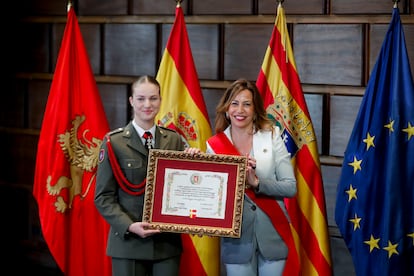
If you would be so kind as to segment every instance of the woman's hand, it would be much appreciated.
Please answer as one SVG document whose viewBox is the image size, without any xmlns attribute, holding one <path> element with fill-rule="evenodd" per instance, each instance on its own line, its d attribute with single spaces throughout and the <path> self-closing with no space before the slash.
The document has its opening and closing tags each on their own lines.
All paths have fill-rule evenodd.
<svg viewBox="0 0 414 276">
<path fill-rule="evenodd" d="M 128 231 L 137 235 L 143 238 L 154 235 L 155 234 L 161 233 L 161 231 L 156 229 L 150 229 L 149 227 L 151 224 L 147 222 L 134 222 L 129 226 Z"/>
<path fill-rule="evenodd" d="M 256 159 L 248 154 L 247 156 L 248 160 L 248 167 L 250 170 L 251 171 L 255 171 L 256 167 Z"/>
<path fill-rule="evenodd" d="M 187 148 L 185 148 L 184 152 L 186 153 L 195 154 L 202 153 L 202 152 L 199 148 L 195 148 L 189 147 Z"/>
<path fill-rule="evenodd" d="M 248 159 L 247 176 L 246 183 L 247 181 L 248 186 L 255 188 L 258 188 L 259 182 L 259 180 L 256 174 L 256 159 L 253 157 L 249 155 L 247 155 Z"/>
</svg>

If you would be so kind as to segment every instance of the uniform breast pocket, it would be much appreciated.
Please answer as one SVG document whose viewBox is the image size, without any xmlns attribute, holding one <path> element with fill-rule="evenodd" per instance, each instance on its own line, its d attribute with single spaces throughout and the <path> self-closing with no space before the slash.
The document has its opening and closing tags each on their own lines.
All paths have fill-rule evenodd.
<svg viewBox="0 0 414 276">
<path fill-rule="evenodd" d="M 146 174 L 146 163 L 142 161 L 144 160 L 138 159 L 123 159 L 120 163 L 121 168 L 128 180 L 134 183 L 134 182 L 142 180 L 143 176 L 144 178 Z"/>
</svg>

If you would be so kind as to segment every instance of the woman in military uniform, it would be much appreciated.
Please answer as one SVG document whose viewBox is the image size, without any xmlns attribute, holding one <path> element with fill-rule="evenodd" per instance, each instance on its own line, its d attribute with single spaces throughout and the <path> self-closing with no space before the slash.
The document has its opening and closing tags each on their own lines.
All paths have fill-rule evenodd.
<svg viewBox="0 0 414 276">
<path fill-rule="evenodd" d="M 133 119 L 124 128 L 120 128 L 109 133 L 105 138 L 100 151 L 95 194 L 95 205 L 100 213 L 110 225 L 107 248 L 107 253 L 112 259 L 113 276 L 150 275 L 171 276 L 178 275 L 180 260 L 182 249 L 180 234 L 172 233 L 162 233 L 158 230 L 148 229 L 149 223 L 142 221 L 145 185 L 147 169 L 148 147 L 169 150 L 184 150 L 184 143 L 179 134 L 172 130 L 155 125 L 155 118 L 161 105 L 160 86 L 156 79 L 150 76 L 142 76 L 132 84 L 131 94 L 129 102 L 133 109 Z"/>
</svg>

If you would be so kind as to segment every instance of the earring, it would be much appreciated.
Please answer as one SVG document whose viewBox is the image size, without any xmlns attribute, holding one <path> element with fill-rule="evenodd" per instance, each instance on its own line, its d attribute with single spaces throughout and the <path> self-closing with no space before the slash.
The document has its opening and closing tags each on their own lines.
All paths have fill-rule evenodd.
<svg viewBox="0 0 414 276">
<path fill-rule="evenodd" d="M 225 117 L 228 121 L 229 120 L 229 116 L 227 112 L 225 113 Z"/>
</svg>

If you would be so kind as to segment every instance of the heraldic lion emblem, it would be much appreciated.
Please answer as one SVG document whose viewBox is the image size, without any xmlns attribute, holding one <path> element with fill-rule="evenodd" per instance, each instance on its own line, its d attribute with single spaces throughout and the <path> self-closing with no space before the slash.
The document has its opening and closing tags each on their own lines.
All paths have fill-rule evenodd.
<svg viewBox="0 0 414 276">
<path fill-rule="evenodd" d="M 95 174 L 89 179 L 87 187 L 83 195 L 82 192 L 82 184 L 84 173 L 85 171 L 92 172 L 94 171 L 98 163 L 99 150 L 102 143 L 102 140 L 92 137 L 92 141 L 87 139 L 86 134 L 90 131 L 87 128 L 82 134 L 82 139 L 78 139 L 78 135 L 79 127 L 86 119 L 84 115 L 80 116 L 76 116 L 72 123 L 72 128 L 64 133 L 58 135 L 58 141 L 70 166 L 70 178 L 64 176 L 60 176 L 56 183 L 52 184 L 52 177 L 49 175 L 47 179 L 47 190 L 49 195 L 58 196 L 55 203 L 56 211 L 63 213 L 72 207 L 74 197 L 78 195 L 82 198 L 86 197 L 95 177 Z M 69 189 L 69 195 L 68 202 L 64 202 L 64 198 L 60 195 L 61 189 Z"/>
</svg>

